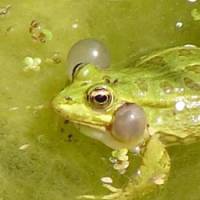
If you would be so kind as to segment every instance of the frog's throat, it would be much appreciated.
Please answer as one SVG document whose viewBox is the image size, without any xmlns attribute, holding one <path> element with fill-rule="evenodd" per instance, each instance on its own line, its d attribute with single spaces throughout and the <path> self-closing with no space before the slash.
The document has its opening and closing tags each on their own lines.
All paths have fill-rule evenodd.
<svg viewBox="0 0 200 200">
<path fill-rule="evenodd" d="M 133 151 L 134 148 L 140 144 L 142 144 L 146 138 L 146 136 L 145 136 L 138 140 L 132 141 L 129 143 L 125 143 L 118 140 L 113 137 L 110 130 L 110 127 L 108 127 L 100 125 L 95 125 L 90 123 L 80 122 L 76 120 L 70 120 L 70 122 L 74 124 L 80 131 L 82 133 L 87 136 L 91 138 L 99 141 L 109 147 L 113 149 L 117 149 L 126 148 L 130 150 L 131 151 Z"/>
</svg>

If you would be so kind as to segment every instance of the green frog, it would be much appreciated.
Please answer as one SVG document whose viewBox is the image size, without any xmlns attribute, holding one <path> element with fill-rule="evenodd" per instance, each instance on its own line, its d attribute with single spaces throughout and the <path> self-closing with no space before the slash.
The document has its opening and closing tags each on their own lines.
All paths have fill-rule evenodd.
<svg viewBox="0 0 200 200">
<path fill-rule="evenodd" d="M 80 127 L 81 132 L 92 138 L 96 139 L 113 149 L 127 149 L 132 152 L 136 149 L 140 149 L 140 155 L 142 158 L 142 163 L 137 173 L 132 176 L 125 187 L 110 194 L 102 197 L 102 199 L 111 199 L 130 200 L 139 198 L 159 185 L 163 184 L 167 178 L 170 170 L 170 158 L 167 152 L 166 147 L 173 144 L 183 144 L 197 141 L 200 134 L 200 48 L 193 46 L 185 46 L 171 48 L 153 53 L 147 56 L 142 57 L 135 62 L 132 66 L 128 66 L 115 71 L 115 68 L 101 69 L 92 64 L 79 64 L 73 70 L 71 83 L 55 97 L 52 103 L 56 112 L 71 122 Z"/>
</svg>

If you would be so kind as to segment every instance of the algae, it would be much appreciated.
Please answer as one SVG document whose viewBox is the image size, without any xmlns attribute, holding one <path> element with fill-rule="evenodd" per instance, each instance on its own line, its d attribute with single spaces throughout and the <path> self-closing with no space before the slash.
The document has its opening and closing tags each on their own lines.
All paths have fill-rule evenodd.
<svg viewBox="0 0 200 200">
<path fill-rule="evenodd" d="M 7 200 L 40 200 L 74 200 L 78 195 L 87 194 L 104 194 L 108 191 L 102 187 L 101 178 L 107 176 L 111 177 L 116 186 L 120 187 L 128 181 L 128 176 L 132 174 L 133 164 L 125 177 L 114 171 L 109 161 L 111 150 L 98 142 L 84 136 L 71 126 L 64 123 L 51 109 L 51 100 L 64 86 L 66 82 L 65 67 L 65 58 L 72 44 L 83 38 L 95 38 L 103 41 L 111 51 L 113 67 L 122 67 L 139 56 L 157 49 L 162 49 L 173 46 L 188 44 L 200 45 L 199 34 L 200 25 L 198 21 L 194 21 L 191 15 L 192 9 L 199 9 L 199 1 L 192 3 L 186 0 L 145 0 L 141 1 L 125 0 L 76 0 L 61 0 L 57 1 L 49 0 L 38 1 L 28 0 L 0 0 L 0 65 L 1 69 L 0 80 L 0 200 Z M 198 144 L 170 148 L 170 153 L 172 160 L 172 169 L 169 183 L 146 199 L 162 200 L 167 199 L 198 200 L 200 195 L 199 184 L 200 180 L 199 169 L 200 165 L 199 156 L 200 149 Z M 37 33 L 38 38 L 47 36 L 47 40 L 43 42 L 33 39 L 30 29 L 33 20 L 38 21 L 44 28 L 43 35 Z M 24 72 L 24 60 L 28 57 L 41 59 L 40 70 Z M 182 22 L 184 26 L 176 26 L 176 22 Z"/>
</svg>

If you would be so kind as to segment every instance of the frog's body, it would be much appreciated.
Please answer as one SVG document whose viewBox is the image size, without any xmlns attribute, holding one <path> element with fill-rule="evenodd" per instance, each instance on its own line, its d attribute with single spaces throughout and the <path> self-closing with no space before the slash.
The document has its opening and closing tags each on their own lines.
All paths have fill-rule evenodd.
<svg viewBox="0 0 200 200">
<path fill-rule="evenodd" d="M 164 143 L 171 144 L 179 142 L 189 142 L 196 141 L 196 137 L 200 137 L 200 49 L 196 48 L 188 48 L 178 47 L 163 51 L 146 58 L 141 59 L 132 71 L 133 77 L 134 75 L 133 82 L 134 82 L 132 91 L 137 91 L 133 96 L 134 101 L 143 107 L 146 111 L 149 125 L 153 128 L 155 133 L 159 133 Z"/>
<path fill-rule="evenodd" d="M 133 66 L 124 68 L 120 71 L 95 69 L 93 65 L 87 65 L 79 70 L 75 76 L 73 82 L 69 85 L 54 99 L 53 104 L 54 108 L 65 118 L 81 126 L 83 132 L 89 136 L 99 140 L 114 149 L 123 148 L 133 149 L 135 146 L 146 145 L 146 149 L 143 153 L 143 164 L 140 170 L 144 176 L 133 178 L 137 182 L 131 181 L 125 189 L 123 194 L 120 199 L 131 199 L 136 195 L 137 191 L 142 191 L 149 186 L 154 185 L 151 181 L 153 178 L 167 175 L 170 167 L 170 163 L 169 158 L 165 149 L 165 144 L 183 143 L 196 141 L 200 134 L 200 48 L 192 47 L 175 47 L 142 58 Z M 136 104 L 143 108 L 145 112 L 147 120 L 147 124 L 143 137 L 135 141 L 125 143 L 117 140 L 110 133 L 110 129 L 115 111 L 122 105 L 127 102 Z M 86 94 L 89 89 L 95 87 L 104 87 L 109 89 L 114 97 L 111 106 L 105 109 L 94 109 L 87 101 Z"/>
</svg>

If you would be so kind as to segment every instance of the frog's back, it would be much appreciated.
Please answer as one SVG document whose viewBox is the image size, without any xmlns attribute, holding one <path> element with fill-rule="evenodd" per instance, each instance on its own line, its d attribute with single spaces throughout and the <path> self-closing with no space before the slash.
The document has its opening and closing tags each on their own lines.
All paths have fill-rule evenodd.
<svg viewBox="0 0 200 200">
<path fill-rule="evenodd" d="M 138 87 L 137 91 L 133 96 L 133 100 L 135 99 L 137 103 L 142 104 L 148 115 L 150 128 L 155 132 L 160 134 L 162 139 L 167 142 L 187 142 L 196 140 L 200 135 L 200 48 L 194 47 L 177 47 L 158 52 L 146 57 L 141 58 L 133 69 L 133 78 L 132 78 L 134 87 Z"/>
</svg>

